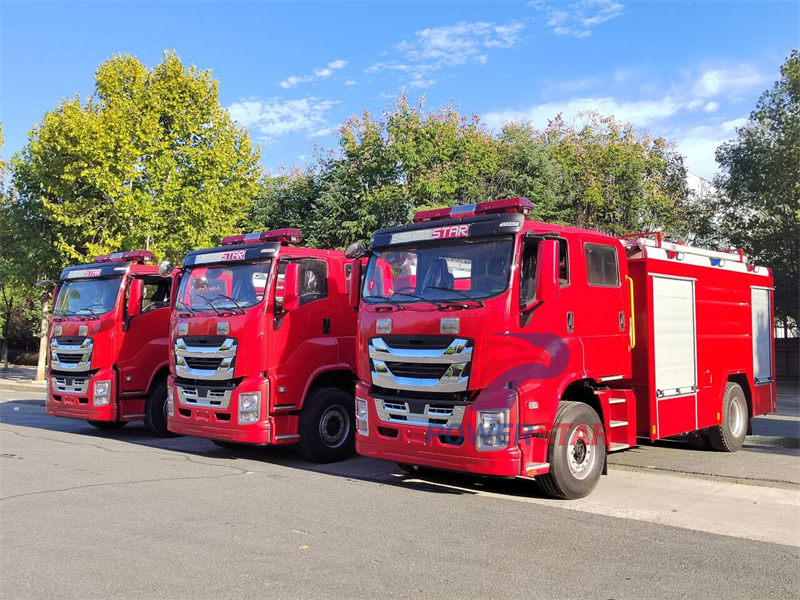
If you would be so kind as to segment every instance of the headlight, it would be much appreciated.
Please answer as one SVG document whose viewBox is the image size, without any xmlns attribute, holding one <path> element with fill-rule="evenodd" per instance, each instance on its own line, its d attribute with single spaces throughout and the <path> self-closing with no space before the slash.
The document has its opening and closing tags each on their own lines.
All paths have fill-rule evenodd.
<svg viewBox="0 0 800 600">
<path fill-rule="evenodd" d="M 261 392 L 248 392 L 246 393 L 240 393 L 238 398 L 239 406 L 239 424 L 245 424 L 258 422 L 260 410 L 260 404 Z"/>
<path fill-rule="evenodd" d="M 93 403 L 96 406 L 101 406 L 108 405 L 110 401 L 110 386 L 111 382 L 108 380 L 102 380 L 94 382 Z"/>
<path fill-rule="evenodd" d="M 503 410 L 501 411 L 478 411 L 477 416 L 477 427 L 476 448 L 479 450 L 498 450 L 506 448 L 509 443 L 509 410 Z"/>
<path fill-rule="evenodd" d="M 167 406 L 168 416 L 174 416 L 174 394 L 172 386 L 167 386 Z"/>
<path fill-rule="evenodd" d="M 359 434 L 366 436 L 368 435 L 368 407 L 366 399 L 356 398 L 356 420 L 357 430 Z"/>
</svg>

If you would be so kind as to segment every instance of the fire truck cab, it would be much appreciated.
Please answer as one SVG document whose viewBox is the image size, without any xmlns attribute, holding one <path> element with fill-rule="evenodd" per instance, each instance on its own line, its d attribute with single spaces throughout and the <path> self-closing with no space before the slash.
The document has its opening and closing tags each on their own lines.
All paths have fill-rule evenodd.
<svg viewBox="0 0 800 600">
<path fill-rule="evenodd" d="M 150 252 L 140 250 L 97 256 L 94 263 L 69 267 L 62 272 L 55 293 L 55 300 L 48 333 L 48 358 L 47 367 L 48 389 L 46 411 L 52 415 L 82 419 L 101 429 L 116 429 L 131 421 L 142 420 L 154 434 L 167 435 L 165 410 L 168 367 L 167 337 L 173 277 L 160 275 Z"/>
<path fill-rule="evenodd" d="M 752 417 L 775 409 L 772 326 L 772 278 L 768 269 L 749 264 L 741 253 L 716 252 L 671 244 L 644 234 L 623 240 L 594 231 L 526 220 L 532 204 L 525 198 L 516 198 L 417 213 L 411 225 L 378 230 L 373 236 L 361 290 L 358 331 L 359 383 L 356 389 L 357 453 L 398 462 L 406 468 L 422 466 L 494 476 L 535 478 L 548 494 L 573 499 L 590 493 L 605 470 L 607 452 L 631 448 L 639 436 L 654 440 L 688 432 L 694 442 L 728 452 L 740 448 Z"/>
<path fill-rule="evenodd" d="M 298 443 L 303 455 L 319 462 L 338 460 L 353 452 L 356 313 L 346 294 L 353 264 L 341 252 L 292 246 L 302 241 L 302 232 L 293 228 L 258 233 L 226 237 L 220 247 L 193 251 L 185 256 L 183 273 L 170 326 L 169 429 L 173 432 L 209 438 L 222 446 L 240 443 L 261 445 Z"/>
</svg>

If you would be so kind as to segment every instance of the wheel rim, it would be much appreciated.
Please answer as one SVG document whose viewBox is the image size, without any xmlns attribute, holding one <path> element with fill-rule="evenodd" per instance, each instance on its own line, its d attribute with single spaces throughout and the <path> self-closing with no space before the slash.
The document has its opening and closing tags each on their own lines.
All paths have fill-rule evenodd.
<svg viewBox="0 0 800 600">
<path fill-rule="evenodd" d="M 571 432 L 567 446 L 567 460 L 569 469 L 572 476 L 581 480 L 587 478 L 592 471 L 597 459 L 597 452 L 593 442 L 593 437 L 591 429 L 585 424 L 580 424 Z"/>
<path fill-rule="evenodd" d="M 328 408 L 322 415 L 319 424 L 319 431 L 321 439 L 326 446 L 330 448 L 335 448 L 341 446 L 347 438 L 350 428 L 350 422 L 346 411 L 342 406 L 336 405 Z"/>
<path fill-rule="evenodd" d="M 732 435 L 737 438 L 744 432 L 745 426 L 745 411 L 740 397 L 734 396 L 728 406 L 728 409 L 726 417 Z"/>
</svg>

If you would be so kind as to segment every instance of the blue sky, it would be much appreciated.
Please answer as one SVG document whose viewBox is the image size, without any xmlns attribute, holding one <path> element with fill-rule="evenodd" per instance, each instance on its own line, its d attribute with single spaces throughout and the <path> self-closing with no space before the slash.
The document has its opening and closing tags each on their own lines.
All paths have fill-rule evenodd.
<svg viewBox="0 0 800 600">
<path fill-rule="evenodd" d="M 507 121 L 526 119 L 541 127 L 559 112 L 571 120 L 579 110 L 598 109 L 676 142 L 691 170 L 707 178 L 715 174 L 714 148 L 729 137 L 753 108 L 759 95 L 779 77 L 779 67 L 792 48 L 800 47 L 800 2 L 630 2 L 619 0 L 453 2 L 186 2 L 18 2 L 0 0 L 0 114 L 6 139 L 2 154 L 6 158 L 24 146 L 29 128 L 64 97 L 92 92 L 94 69 L 114 53 L 132 53 L 150 67 L 158 63 L 164 49 L 175 49 L 185 63 L 212 70 L 220 85 L 220 100 L 261 146 L 263 167 L 271 171 L 312 160 L 315 147 L 335 147 L 334 130 L 349 116 L 367 109 L 377 114 L 405 92 L 413 104 L 424 93 L 428 109 L 454 100 L 464 114 L 477 114 L 494 130 Z"/>
</svg>

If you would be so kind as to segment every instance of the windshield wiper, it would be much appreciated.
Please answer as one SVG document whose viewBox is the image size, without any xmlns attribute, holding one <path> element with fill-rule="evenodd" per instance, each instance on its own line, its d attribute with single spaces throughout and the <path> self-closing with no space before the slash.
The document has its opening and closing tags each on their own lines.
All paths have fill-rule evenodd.
<svg viewBox="0 0 800 600">
<path fill-rule="evenodd" d="M 96 312 L 92 309 L 87 307 L 79 309 L 76 311 L 75 316 L 78 316 L 79 318 L 83 318 L 79 313 L 82 311 L 87 311 L 91 313 L 94 317 L 99 318 L 100 314 Z M 91 321 L 91 317 L 85 317 Z"/>
<path fill-rule="evenodd" d="M 399 310 L 403 310 L 404 306 L 401 303 L 386 296 L 370 296 L 367 298 L 385 301 L 395 307 Z"/>
<path fill-rule="evenodd" d="M 185 304 L 184 302 L 180 300 L 176 300 L 176 306 L 179 304 L 186 310 L 193 315 L 195 315 L 198 313 L 194 309 Z"/>
<path fill-rule="evenodd" d="M 429 286 L 429 289 L 433 289 L 437 290 L 453 292 L 460 295 L 462 297 L 473 302 L 476 302 L 479 307 L 483 307 L 484 305 L 483 301 L 480 299 L 472 297 L 460 290 L 439 286 Z"/>
<path fill-rule="evenodd" d="M 206 296 L 203 295 L 198 293 L 197 296 L 205 300 L 216 314 L 220 316 L 222 315 L 222 312 L 216 307 L 211 299 Z"/>
<path fill-rule="evenodd" d="M 405 292 L 393 291 L 393 295 L 400 295 L 415 298 L 422 301 L 427 302 L 436 306 L 441 310 L 445 310 L 446 306 L 445 304 L 427 298 L 421 295 Z M 403 289 L 411 289 L 409 288 L 400 288 Z"/>
<path fill-rule="evenodd" d="M 246 311 L 244 307 L 232 297 L 218 292 L 216 292 L 218 296 L 230 301 L 234 303 L 239 310 L 244 314 Z"/>
</svg>

